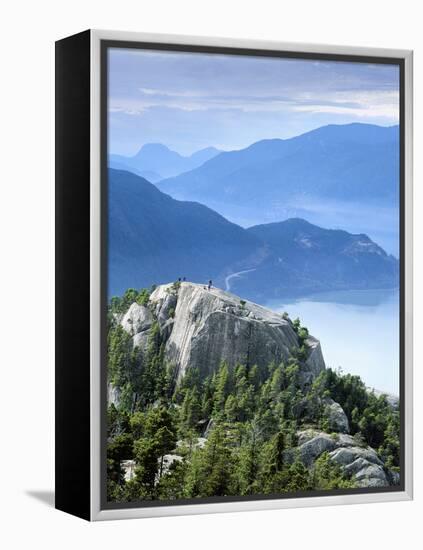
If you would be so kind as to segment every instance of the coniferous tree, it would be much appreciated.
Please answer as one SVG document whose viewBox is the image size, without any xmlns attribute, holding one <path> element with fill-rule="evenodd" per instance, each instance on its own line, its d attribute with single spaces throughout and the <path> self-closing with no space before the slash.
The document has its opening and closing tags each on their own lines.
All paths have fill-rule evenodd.
<svg viewBox="0 0 423 550">
<path fill-rule="evenodd" d="M 214 403 L 213 412 L 216 416 L 221 417 L 224 412 L 224 408 L 227 396 L 229 395 L 230 385 L 230 375 L 228 366 L 226 362 L 222 361 L 219 368 L 216 378 L 215 384 Z"/>
<path fill-rule="evenodd" d="M 216 425 L 209 437 L 208 441 L 203 451 L 202 462 L 204 479 L 202 491 L 203 496 L 223 496 L 229 493 L 231 481 L 231 469 L 232 465 L 230 449 L 227 444 L 227 438 L 224 428 L 220 425 Z"/>
<path fill-rule="evenodd" d="M 270 441 L 264 445 L 262 451 L 260 459 L 260 473 L 261 487 L 264 493 L 275 493 L 284 489 L 283 488 L 280 479 L 280 475 L 284 468 L 285 462 L 284 453 L 286 446 L 285 434 L 280 431 L 274 435 Z"/>
<path fill-rule="evenodd" d="M 301 351 L 293 350 L 293 355 L 281 364 L 271 363 L 265 368 L 240 364 L 233 367 L 222 361 L 217 371 L 203 379 L 196 365 L 190 365 L 184 376 L 178 379 L 176 368 L 166 363 L 162 338 L 157 320 L 152 325 L 145 351 L 133 348 L 132 337 L 119 325 L 119 320 L 134 301 L 148 306 L 149 292 L 130 289 L 122 298 L 112 300 L 108 316 L 109 330 L 108 342 L 109 382 L 117 388 L 118 406 L 109 405 L 107 418 L 108 448 L 107 459 L 108 473 L 107 490 L 109 499 L 114 501 L 279 493 L 354 487 L 354 482 L 325 453 L 306 469 L 298 453 L 298 432 L 311 426 L 327 432 L 331 429 L 325 403 L 329 397 L 340 403 L 346 414 L 357 446 L 373 445 L 389 470 L 398 471 L 400 462 L 400 427 L 399 410 L 384 397 L 369 392 L 359 377 L 327 369 L 316 378 L 311 387 L 305 386 L 302 374 L 302 362 L 308 353 L 307 343 L 308 331 L 297 319 L 293 324 Z M 136 476 L 128 482 L 124 478 L 121 462 L 133 458 L 136 463 Z M 171 463 L 165 458 L 167 454 L 177 454 L 179 458 Z M 176 297 L 180 288 L 177 283 L 172 290 Z"/>
<path fill-rule="evenodd" d="M 249 383 L 253 386 L 255 392 L 259 389 L 260 383 L 260 375 L 259 370 L 257 365 L 254 365 L 249 369 L 248 374 L 248 379 Z"/>
<path fill-rule="evenodd" d="M 262 432 L 259 423 L 255 420 L 253 420 L 248 427 L 246 439 L 244 445 L 240 448 L 238 464 L 236 470 L 236 485 L 239 489 L 240 494 L 244 495 L 253 494 L 257 488 L 257 478 L 259 470 Z"/>
<path fill-rule="evenodd" d="M 315 461 L 311 476 L 312 481 L 311 482 L 314 489 L 322 490 L 326 490 L 342 488 L 349 488 L 355 486 L 354 482 L 347 478 L 339 465 L 331 461 L 328 453 L 325 452 Z"/>
<path fill-rule="evenodd" d="M 199 420 L 200 420 L 202 411 L 200 399 L 200 395 L 197 388 L 195 387 L 186 390 L 184 399 L 182 403 L 180 415 L 180 419 L 183 429 L 184 434 L 189 430 L 197 427 Z"/>
<path fill-rule="evenodd" d="M 162 406 L 157 408 L 153 408 L 148 411 L 143 424 L 143 436 L 134 442 L 134 454 L 137 465 L 136 472 L 136 477 L 141 486 L 146 494 L 153 498 L 155 494 L 155 485 L 162 474 L 164 455 L 170 452 L 176 445 L 176 432 L 173 422 L 172 416 L 166 408 Z"/>
</svg>

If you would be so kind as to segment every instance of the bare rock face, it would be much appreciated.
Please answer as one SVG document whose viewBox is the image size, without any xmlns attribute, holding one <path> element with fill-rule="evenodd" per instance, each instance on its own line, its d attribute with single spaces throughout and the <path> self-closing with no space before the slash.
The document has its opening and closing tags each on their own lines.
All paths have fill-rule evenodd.
<svg viewBox="0 0 423 550">
<path fill-rule="evenodd" d="M 278 362 L 287 360 L 292 349 L 298 347 L 298 339 L 290 321 L 279 314 L 251 302 L 245 301 L 234 295 L 216 288 L 209 289 L 203 285 L 182 282 L 177 290 L 173 285 L 161 285 L 152 293 L 149 304 L 159 321 L 160 326 L 166 329 L 166 346 L 165 351 L 167 360 L 178 367 L 179 378 L 183 376 L 190 365 L 197 367 L 203 377 L 216 370 L 223 359 L 230 365 L 240 363 L 265 368 L 272 361 Z M 316 376 L 325 366 L 319 342 L 311 336 L 307 341 L 310 352 L 304 367 L 312 377 Z"/>
<path fill-rule="evenodd" d="M 307 359 L 306 364 L 310 373 L 315 377 L 325 368 L 325 364 L 319 340 L 318 340 L 312 336 L 309 336 L 306 341 L 310 351 Z M 323 369 L 321 368 L 323 364 Z"/>
</svg>

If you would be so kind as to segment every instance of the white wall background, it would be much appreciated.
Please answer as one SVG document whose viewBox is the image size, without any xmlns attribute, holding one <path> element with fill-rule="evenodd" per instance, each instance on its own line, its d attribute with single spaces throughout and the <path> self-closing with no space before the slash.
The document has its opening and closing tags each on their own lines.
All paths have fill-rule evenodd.
<svg viewBox="0 0 423 550">
<path fill-rule="evenodd" d="M 335 546 L 344 550 L 360 548 L 417 548 L 421 542 L 421 524 L 423 515 L 422 448 L 423 407 L 420 339 L 422 326 L 421 309 L 422 247 L 419 239 L 422 235 L 422 150 L 421 99 L 423 94 L 422 35 L 418 0 L 353 0 L 346 2 L 335 0 L 260 0 L 252 3 L 247 0 L 163 0 L 151 1 L 121 0 L 23 1 L 3 2 L 0 9 L 1 41 L 0 127 L 2 160 L 0 170 L 1 276 L 0 295 L 0 408 L 0 508 L 0 543 L 5 549 L 24 548 L 135 548 L 152 546 L 158 549 L 258 548 L 275 547 L 320 549 Z M 41 500 L 50 500 L 53 487 L 54 367 L 53 315 L 54 221 L 54 40 L 90 27 L 167 33 L 190 34 L 415 49 L 415 198 L 416 204 L 415 237 L 415 337 L 417 346 L 415 358 L 415 460 L 415 502 L 288 510 L 282 511 L 130 521 L 90 524 L 56 511 Z"/>
</svg>

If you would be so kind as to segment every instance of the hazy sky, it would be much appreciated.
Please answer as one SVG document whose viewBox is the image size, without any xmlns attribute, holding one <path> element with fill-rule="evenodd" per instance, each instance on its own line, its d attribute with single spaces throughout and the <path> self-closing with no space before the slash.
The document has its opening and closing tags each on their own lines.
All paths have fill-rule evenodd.
<svg viewBox="0 0 423 550">
<path fill-rule="evenodd" d="M 109 54 L 109 152 L 132 156 L 145 143 L 162 143 L 181 154 L 188 154 L 208 146 L 214 146 L 224 150 L 239 149 L 263 138 L 285 138 L 300 134 L 325 124 L 359 122 L 387 125 L 397 124 L 399 119 L 399 71 L 397 66 L 321 61 L 171 52 L 159 52 L 131 49 L 110 49 Z"/>
</svg>

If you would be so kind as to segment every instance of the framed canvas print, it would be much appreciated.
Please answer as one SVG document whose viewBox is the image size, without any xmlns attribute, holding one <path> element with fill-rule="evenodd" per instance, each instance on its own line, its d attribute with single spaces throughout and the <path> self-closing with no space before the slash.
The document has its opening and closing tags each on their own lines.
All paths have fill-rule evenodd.
<svg viewBox="0 0 423 550">
<path fill-rule="evenodd" d="M 56 42 L 56 508 L 92 520 L 412 499 L 412 282 L 411 275 L 412 95 L 412 53 L 408 51 L 141 34 L 91 30 Z"/>
</svg>

